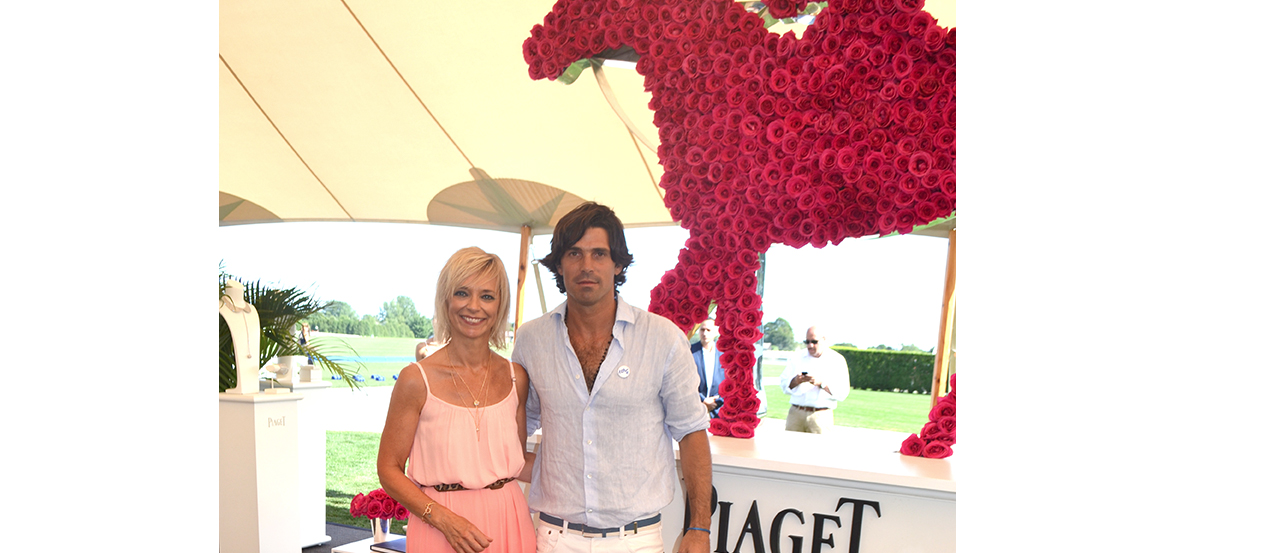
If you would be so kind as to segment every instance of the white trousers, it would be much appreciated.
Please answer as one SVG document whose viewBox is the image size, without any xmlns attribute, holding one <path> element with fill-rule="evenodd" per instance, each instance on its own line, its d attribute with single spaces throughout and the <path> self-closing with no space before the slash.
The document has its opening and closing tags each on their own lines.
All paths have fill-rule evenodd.
<svg viewBox="0 0 1269 553">
<path fill-rule="evenodd" d="M 617 534 L 606 537 L 584 537 L 578 534 L 565 531 L 553 525 L 539 522 L 536 531 L 536 553 L 664 553 L 660 524 L 648 529 L 640 529 L 638 533 L 623 530 Z"/>
</svg>

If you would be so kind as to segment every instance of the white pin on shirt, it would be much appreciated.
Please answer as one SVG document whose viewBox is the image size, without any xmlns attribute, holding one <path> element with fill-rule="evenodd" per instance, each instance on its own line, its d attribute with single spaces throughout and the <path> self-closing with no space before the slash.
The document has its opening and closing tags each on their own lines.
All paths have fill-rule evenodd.
<svg viewBox="0 0 1269 553">
<path fill-rule="evenodd" d="M 621 378 L 628 378 L 630 371 L 629 367 L 622 365 L 617 371 L 618 376 Z"/>
</svg>

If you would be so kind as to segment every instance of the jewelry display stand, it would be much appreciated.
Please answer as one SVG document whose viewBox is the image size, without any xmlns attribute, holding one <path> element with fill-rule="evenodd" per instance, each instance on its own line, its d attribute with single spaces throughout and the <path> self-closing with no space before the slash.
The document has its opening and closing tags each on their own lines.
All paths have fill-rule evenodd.
<svg viewBox="0 0 1269 553">
<path fill-rule="evenodd" d="M 280 380 L 278 385 L 303 394 L 304 400 L 297 405 L 298 458 L 295 473 L 298 479 L 298 511 L 300 542 L 302 548 L 329 542 L 331 538 L 326 532 L 326 472 L 327 424 L 326 415 L 330 390 L 332 383 L 321 381 L 321 371 L 310 365 L 301 365 L 295 379 Z"/>
<path fill-rule="evenodd" d="M 233 343 L 238 385 L 219 394 L 219 539 L 221 551 L 239 553 L 301 553 L 301 544 L 298 503 L 299 495 L 297 468 L 299 464 L 298 441 L 299 416 L 297 403 L 305 397 L 284 387 L 260 391 L 260 323 L 258 314 L 252 305 L 245 301 L 243 284 L 229 279 L 219 301 L 219 311 L 229 328 Z"/>
<path fill-rule="evenodd" d="M 219 420 L 219 537 L 221 550 L 239 553 L 297 553 L 301 551 L 298 474 L 295 468 L 299 465 L 298 444 L 298 402 L 305 397 L 298 393 L 279 393 L 235 394 L 221 393 Z"/>
</svg>

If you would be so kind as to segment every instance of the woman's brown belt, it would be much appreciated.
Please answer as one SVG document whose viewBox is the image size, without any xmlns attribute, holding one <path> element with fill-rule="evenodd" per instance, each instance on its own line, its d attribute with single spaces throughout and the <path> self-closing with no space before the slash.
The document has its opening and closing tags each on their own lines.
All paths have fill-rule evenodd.
<svg viewBox="0 0 1269 553">
<path fill-rule="evenodd" d="M 433 486 L 436 491 L 445 492 L 467 490 L 462 484 L 441 484 Z M 494 490 L 500 489 L 506 484 L 515 480 L 514 476 L 498 480 L 484 487 L 484 488 Z"/>
</svg>

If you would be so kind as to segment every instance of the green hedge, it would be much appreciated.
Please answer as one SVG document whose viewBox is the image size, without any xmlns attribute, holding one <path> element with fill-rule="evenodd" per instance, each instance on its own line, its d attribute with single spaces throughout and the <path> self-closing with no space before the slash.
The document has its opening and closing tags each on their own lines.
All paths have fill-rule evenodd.
<svg viewBox="0 0 1269 553">
<path fill-rule="evenodd" d="M 849 367 L 851 387 L 870 390 L 891 391 L 895 390 L 929 394 L 932 383 L 935 356 L 931 353 L 875 350 L 864 350 L 834 345 L 833 350 L 843 355 L 846 359 Z"/>
</svg>

